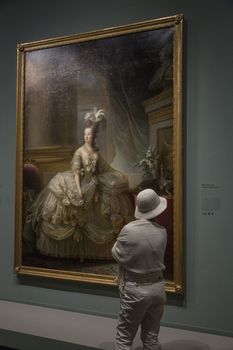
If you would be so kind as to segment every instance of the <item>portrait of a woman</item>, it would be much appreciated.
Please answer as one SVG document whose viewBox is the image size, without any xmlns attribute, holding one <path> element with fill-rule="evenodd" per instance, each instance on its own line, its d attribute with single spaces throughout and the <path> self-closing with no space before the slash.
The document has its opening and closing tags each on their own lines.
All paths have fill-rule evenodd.
<svg viewBox="0 0 233 350">
<path fill-rule="evenodd" d="M 105 117 L 105 112 L 101 109 L 96 112 L 92 111 L 86 114 L 84 124 L 84 144 L 74 152 L 70 170 L 56 174 L 39 194 L 28 212 L 24 232 L 24 240 L 26 244 L 30 234 L 35 236 L 35 249 L 43 255 L 61 258 L 79 258 L 81 262 L 85 259 L 111 259 L 111 249 L 121 228 L 127 223 L 133 219 L 133 202 L 129 190 L 128 180 L 126 175 L 112 168 L 102 157 L 96 144 L 99 126 Z"/>
<path fill-rule="evenodd" d="M 180 226 L 174 223 L 178 216 L 173 211 L 175 170 L 176 140 L 177 135 L 174 116 L 176 109 L 173 105 L 177 95 L 174 95 L 174 71 L 180 72 L 174 61 L 177 49 L 174 45 L 175 35 L 177 26 L 176 19 L 172 19 L 167 27 L 152 27 L 145 25 L 145 29 L 128 32 L 128 27 L 121 33 L 112 31 L 110 36 L 88 37 L 80 40 L 79 36 L 72 43 L 65 39 L 59 41 L 31 44 L 18 54 L 22 59 L 22 66 L 19 72 L 19 82 L 24 83 L 24 89 L 19 101 L 18 160 L 16 238 L 16 262 L 17 272 L 43 275 L 55 277 L 98 282 L 111 284 L 117 272 L 117 266 L 112 257 L 111 250 L 123 226 L 133 220 L 137 194 L 143 189 L 152 188 L 160 195 L 167 197 L 168 209 L 158 220 L 168 231 L 168 241 L 165 260 L 167 278 L 173 281 L 174 273 L 174 228 Z"/>
</svg>

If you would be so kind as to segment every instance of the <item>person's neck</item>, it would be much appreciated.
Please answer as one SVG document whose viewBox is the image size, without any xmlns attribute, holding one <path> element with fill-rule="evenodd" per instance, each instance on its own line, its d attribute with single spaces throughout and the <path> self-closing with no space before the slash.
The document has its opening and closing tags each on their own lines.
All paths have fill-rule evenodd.
<svg viewBox="0 0 233 350">
<path fill-rule="evenodd" d="M 91 144 L 87 143 L 85 143 L 85 147 L 88 151 L 92 151 L 93 150 L 93 146 Z"/>
</svg>

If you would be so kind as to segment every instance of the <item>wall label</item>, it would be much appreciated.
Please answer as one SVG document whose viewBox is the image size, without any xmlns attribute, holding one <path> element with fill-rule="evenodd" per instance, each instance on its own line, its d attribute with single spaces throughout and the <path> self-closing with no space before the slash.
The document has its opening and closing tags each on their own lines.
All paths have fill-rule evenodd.
<svg viewBox="0 0 233 350">
<path fill-rule="evenodd" d="M 216 212 L 220 210 L 220 203 L 219 188 L 216 184 L 210 183 L 205 183 L 201 184 L 201 205 L 202 215 L 204 215 L 213 216 Z"/>
</svg>

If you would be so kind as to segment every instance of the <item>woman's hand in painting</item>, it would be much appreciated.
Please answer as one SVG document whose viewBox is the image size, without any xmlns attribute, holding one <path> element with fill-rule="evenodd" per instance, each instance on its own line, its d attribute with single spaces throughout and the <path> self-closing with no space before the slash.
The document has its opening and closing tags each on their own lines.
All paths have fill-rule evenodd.
<svg viewBox="0 0 233 350">
<path fill-rule="evenodd" d="M 81 199 L 80 200 L 78 203 L 78 207 L 80 207 L 84 205 L 84 201 L 85 200 Z"/>
</svg>

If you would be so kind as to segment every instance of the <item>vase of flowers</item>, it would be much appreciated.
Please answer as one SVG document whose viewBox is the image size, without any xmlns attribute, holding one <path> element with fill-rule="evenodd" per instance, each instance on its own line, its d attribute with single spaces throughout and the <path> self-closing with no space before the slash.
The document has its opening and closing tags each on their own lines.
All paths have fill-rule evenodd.
<svg viewBox="0 0 233 350">
<path fill-rule="evenodd" d="M 138 166 L 142 168 L 143 174 L 143 180 L 153 180 L 156 176 L 156 161 L 158 154 L 153 149 L 151 145 L 150 145 L 147 150 L 144 158 L 139 161 Z"/>
</svg>

